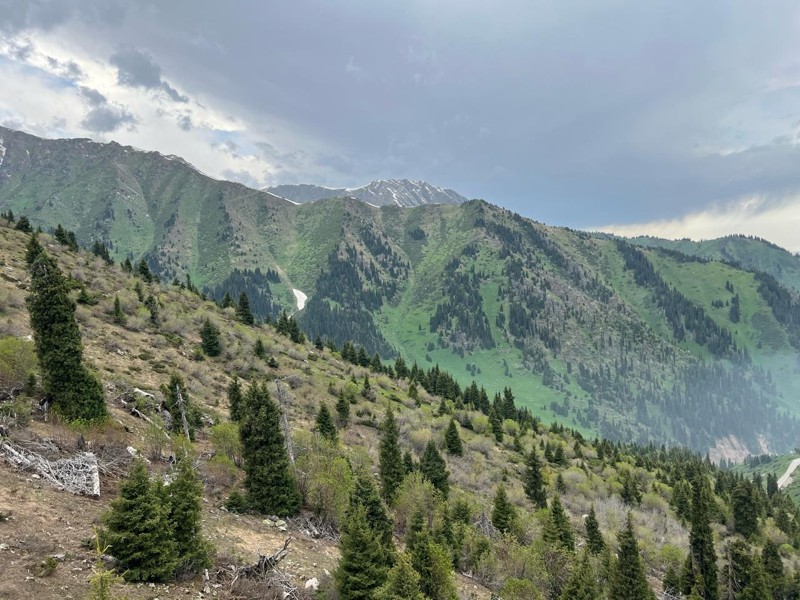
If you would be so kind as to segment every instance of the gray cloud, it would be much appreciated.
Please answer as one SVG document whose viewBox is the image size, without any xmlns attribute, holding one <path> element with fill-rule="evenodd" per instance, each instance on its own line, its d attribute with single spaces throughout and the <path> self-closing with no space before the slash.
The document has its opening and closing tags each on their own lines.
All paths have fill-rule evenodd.
<svg viewBox="0 0 800 600">
<path fill-rule="evenodd" d="M 81 123 L 81 127 L 89 131 L 97 133 L 105 133 L 112 132 L 125 125 L 132 126 L 136 124 L 137 120 L 134 115 L 124 109 L 117 107 L 108 105 L 104 105 L 93 108 L 89 111 Z"/>
<path fill-rule="evenodd" d="M 0 0 L 0 13 L 3 17 L 0 21 L 0 30 L 13 32 L 25 30 L 49 30 L 74 18 L 96 26 L 120 26 L 124 20 L 127 9 L 127 3 L 123 0 Z"/>
<path fill-rule="evenodd" d="M 111 64 L 117 67 L 117 73 L 118 83 L 127 87 L 142 87 L 150 89 L 161 87 L 161 68 L 150 56 L 133 48 L 125 48 L 113 54 L 110 58 Z"/>
<path fill-rule="evenodd" d="M 95 107 L 107 104 L 107 98 L 100 92 L 94 89 L 82 86 L 78 88 L 81 95 L 89 105 Z"/>
<path fill-rule="evenodd" d="M 73 81 L 77 81 L 83 78 L 85 75 L 79 66 L 74 60 L 60 61 L 53 57 L 48 56 L 46 59 L 50 68 L 63 78 Z"/>
<path fill-rule="evenodd" d="M 184 115 L 179 117 L 177 122 L 180 129 L 184 131 L 189 131 L 193 128 L 193 124 L 190 115 Z"/>
</svg>

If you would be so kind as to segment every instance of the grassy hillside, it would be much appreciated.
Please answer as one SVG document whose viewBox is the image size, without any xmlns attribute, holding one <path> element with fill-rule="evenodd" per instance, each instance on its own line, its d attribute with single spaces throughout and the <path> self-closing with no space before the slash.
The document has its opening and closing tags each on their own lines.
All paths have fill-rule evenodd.
<svg viewBox="0 0 800 600">
<path fill-rule="evenodd" d="M 377 471 L 380 422 L 389 406 L 397 413 L 401 447 L 417 463 L 430 440 L 443 451 L 450 480 L 450 495 L 445 501 L 425 479 L 409 474 L 390 510 L 395 544 L 403 549 L 412 513 L 422 507 L 432 529 L 442 533 L 447 522 L 458 598 L 489 598 L 492 592 L 510 598 L 542 597 L 556 600 L 578 564 L 578 553 L 547 542 L 551 509 L 537 509 L 522 490 L 526 458 L 535 447 L 540 457 L 548 498 L 560 497 L 579 551 L 586 543 L 585 515 L 594 507 L 608 552 L 591 559 L 593 576 L 604 587 L 615 562 L 616 536 L 630 510 L 649 583 L 657 592 L 668 569 L 679 569 L 687 554 L 690 539 L 680 499 L 693 474 L 715 491 L 712 527 L 719 557 L 737 529 L 730 507 L 732 489 L 740 483 L 688 452 L 589 441 L 576 431 L 538 422 L 505 421 L 500 437 L 490 427 L 486 415 L 464 403 L 462 395 L 444 402 L 420 389 L 418 402 L 411 397 L 409 381 L 349 364 L 338 352 L 292 343 L 269 326 L 249 327 L 237 322 L 233 309 L 222 309 L 179 286 L 145 282 L 85 252 L 73 253 L 44 235 L 41 241 L 69 278 L 76 299 L 84 288 L 90 302 L 76 305 L 87 363 L 101 379 L 112 419 L 102 425 L 89 427 L 44 420 L 34 408 L 42 393 L 36 386 L 13 398 L 0 399 L 0 419 L 9 441 L 61 459 L 86 447 L 98 455 L 101 467 L 101 499 L 74 497 L 0 461 L 0 531 L 3 571 L 0 596 L 49 599 L 84 596 L 93 555 L 88 543 L 130 463 L 129 446 L 148 457 L 152 474 L 169 474 L 173 468 L 167 460 L 181 434 L 167 434 L 130 413 L 131 401 L 144 415 L 156 416 L 135 388 L 159 396 L 173 371 L 185 378 L 187 401 L 204 415 L 193 446 L 204 487 L 203 530 L 217 548 L 217 569 L 211 569 L 211 585 L 217 598 L 266 597 L 266 589 L 233 587 L 223 574 L 228 565 L 254 562 L 257 552 L 274 553 L 288 536 L 294 538 L 281 568 L 301 591 L 313 576 L 328 590 L 339 558 L 338 538 L 355 470 Z M 222 507 L 227 496 L 241 484 L 243 473 L 227 455 L 238 451 L 222 433 L 229 424 L 226 389 L 235 376 L 246 386 L 266 380 L 274 398 L 281 394 L 297 460 L 295 470 L 305 503 L 302 518 L 288 520 L 286 533 L 268 525 L 261 514 L 232 514 Z M 25 384 L 31 371 L 40 378 L 32 353 L 25 300 L 28 278 L 24 257 L 27 235 L 0 224 L 0 374 L 4 391 Z M 797 570 L 800 533 L 794 509 L 756 489 L 758 529 L 746 548 L 753 553 L 768 543 L 779 545 L 788 583 Z M 199 576 L 156 586 L 117 583 L 114 592 L 132 598 L 179 597 L 200 592 L 205 584 Z M 351 401 L 349 424 L 338 427 L 339 442 L 330 446 L 313 433 L 315 416 L 322 402 L 332 407 L 341 396 Z M 517 515 L 508 536 L 500 536 L 487 523 L 496 489 L 502 482 Z M 198 332 L 207 318 L 221 331 L 222 353 L 217 358 L 203 356 Z M 453 418 L 464 445 L 463 457 L 444 452 L 444 432 Z M 136 289 L 157 298 L 159 317 L 153 322 Z M 330 539 L 317 539 L 310 533 L 309 520 L 335 533 Z M 113 303 L 119 297 L 126 323 L 114 323 Z M 475 254 L 476 264 L 490 267 L 491 257 Z M 265 346 L 264 359 L 252 353 L 258 340 Z M 359 390 L 368 374 L 372 384 L 369 393 Z M 476 374 L 479 383 L 494 391 L 488 381 Z"/>
</svg>

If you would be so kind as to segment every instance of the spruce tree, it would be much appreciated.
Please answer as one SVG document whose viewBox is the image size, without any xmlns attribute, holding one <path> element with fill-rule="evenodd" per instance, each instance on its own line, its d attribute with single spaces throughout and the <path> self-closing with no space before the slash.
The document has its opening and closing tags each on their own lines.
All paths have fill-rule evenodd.
<svg viewBox="0 0 800 600">
<path fill-rule="evenodd" d="M 762 549 L 761 558 L 766 578 L 767 585 L 774 597 L 780 597 L 785 584 L 786 577 L 782 560 L 779 553 L 778 546 L 770 540 L 767 540 Z"/>
<path fill-rule="evenodd" d="M 615 600 L 655 600 L 655 596 L 648 584 L 644 566 L 634 534 L 631 516 L 629 512 L 625 529 L 619 533 L 618 538 L 619 545 L 618 558 L 612 576 L 609 597 Z"/>
<path fill-rule="evenodd" d="M 262 339 L 260 337 L 255 341 L 253 352 L 256 357 L 262 359 L 266 356 L 266 349 Z"/>
<path fill-rule="evenodd" d="M 184 455 L 178 462 L 177 478 L 167 487 L 169 510 L 169 518 L 173 532 L 178 560 L 178 571 L 195 572 L 211 566 L 213 549 L 209 541 L 202 536 L 201 525 L 203 486 L 199 479 L 189 456 Z"/>
<path fill-rule="evenodd" d="M 368 525 L 384 548 L 387 559 L 391 559 L 394 554 L 394 546 L 392 537 L 393 531 L 393 524 L 383 504 L 371 475 L 364 470 L 356 474 L 349 502 L 349 511 L 353 511 L 357 507 L 363 507 Z"/>
<path fill-rule="evenodd" d="M 512 530 L 516 517 L 516 513 L 515 509 L 509 500 L 504 485 L 501 483 L 497 488 L 493 504 L 493 510 L 491 518 L 492 524 L 502 533 L 507 533 Z"/>
<path fill-rule="evenodd" d="M 463 444 L 459 432 L 459 428 L 454 419 L 451 419 L 445 434 L 444 441 L 445 439 L 445 444 L 448 454 L 459 456 L 463 456 Z"/>
<path fill-rule="evenodd" d="M 248 296 L 246 292 L 242 291 L 240 295 L 236 311 L 237 318 L 244 324 L 253 326 L 255 322 L 254 316 L 251 310 Z"/>
<path fill-rule="evenodd" d="M 698 476 L 693 484 L 693 489 L 691 513 L 690 548 L 689 559 L 692 573 L 699 587 L 698 592 L 702 600 L 718 600 L 717 556 L 714 549 L 713 538 L 709 520 L 709 492 L 702 476 Z"/>
<path fill-rule="evenodd" d="M 83 350 L 80 331 L 74 315 L 75 306 L 69 297 L 67 283 L 53 258 L 42 250 L 31 266 L 31 280 L 27 302 L 37 355 L 42 372 L 44 392 L 52 401 L 55 409 L 68 420 L 100 421 L 107 415 L 102 386 L 95 376 L 87 370 L 82 361 Z"/>
<path fill-rule="evenodd" d="M 106 530 L 104 540 L 109 546 L 109 550 L 118 562 L 123 577 L 128 581 L 136 582 L 168 580 L 172 577 L 178 564 L 177 550 L 169 517 L 169 506 L 164 501 L 156 485 L 151 483 L 144 461 L 138 458 L 134 463 L 128 476 L 121 486 L 119 496 L 111 502 L 111 509 L 105 518 Z"/>
<path fill-rule="evenodd" d="M 270 398 L 266 385 L 254 383 L 245 394 L 240 424 L 240 437 L 242 444 L 245 475 L 244 484 L 249 505 L 261 513 L 282 516 L 292 516 L 299 510 L 300 498 L 294 477 L 291 473 L 283 435 L 280 425 L 279 409 Z"/>
<path fill-rule="evenodd" d="M 316 431 L 324 438 L 330 442 L 336 443 L 338 439 L 338 433 L 329 410 L 325 403 L 321 403 L 316 419 Z"/>
<path fill-rule="evenodd" d="M 202 348 L 205 354 L 211 357 L 217 356 L 221 353 L 220 330 L 211 322 L 209 318 L 206 318 L 200 332 Z"/>
<path fill-rule="evenodd" d="M 30 238 L 26 246 L 26 252 L 25 256 L 26 264 L 30 267 L 43 250 L 43 248 L 38 239 L 38 235 L 35 233 L 33 233 Z"/>
<path fill-rule="evenodd" d="M 421 510 L 417 510 L 412 516 L 409 531 L 406 537 L 406 547 L 411 557 L 413 569 L 421 575 L 420 586 L 423 594 L 433 600 L 450 600 L 455 598 L 455 590 L 452 571 L 452 559 L 441 545 L 433 541 L 430 532 L 425 524 L 424 517 Z"/>
<path fill-rule="evenodd" d="M 181 414 L 181 398 L 183 402 L 183 409 L 188 425 L 190 440 L 194 439 L 195 429 L 202 426 L 202 415 L 191 400 L 186 386 L 181 376 L 176 373 L 171 373 L 169 384 L 162 384 L 161 391 L 164 396 L 164 403 L 172 418 L 170 429 L 174 432 L 183 433 L 183 426 Z M 180 398 L 177 391 L 180 390 Z"/>
<path fill-rule="evenodd" d="M 404 478 L 405 474 L 399 442 L 399 430 L 391 406 L 386 411 L 386 416 L 381 426 L 381 434 L 379 452 L 379 470 L 382 487 L 382 496 L 390 506 L 395 498 L 398 489 Z"/>
<path fill-rule="evenodd" d="M 234 306 L 234 303 L 229 291 L 226 291 L 220 303 L 220 307 L 224 309 Z"/>
<path fill-rule="evenodd" d="M 375 593 L 387 581 L 388 567 L 385 561 L 384 549 L 368 524 L 364 508 L 358 505 L 348 515 L 343 528 L 340 543 L 341 558 L 334 574 L 334 579 L 340 600 L 373 600 Z"/>
<path fill-rule="evenodd" d="M 113 323 L 120 325 L 125 325 L 126 321 L 126 316 L 122 309 L 121 303 L 117 294 L 115 296 L 113 311 Z"/>
<path fill-rule="evenodd" d="M 585 550 L 581 556 L 580 562 L 574 570 L 562 592 L 559 600 L 596 600 L 602 597 L 595 572 L 589 557 L 589 551 Z"/>
<path fill-rule="evenodd" d="M 550 506 L 548 518 L 545 522 L 543 530 L 543 538 L 551 546 L 559 545 L 569 551 L 574 551 L 574 537 L 571 525 L 561 502 L 560 497 L 556 494 L 554 496 Z"/>
<path fill-rule="evenodd" d="M 19 217 L 19 218 L 15 226 L 15 230 L 21 231 L 25 233 L 32 233 L 32 227 L 29 220 L 27 216 L 23 215 Z"/>
<path fill-rule="evenodd" d="M 427 443 L 427 445 L 420 462 L 420 470 L 424 477 L 430 481 L 436 489 L 440 491 L 446 500 L 449 492 L 449 474 L 446 468 L 446 464 L 432 440 Z"/>
<path fill-rule="evenodd" d="M 603 552 L 606 546 L 595 512 L 594 505 L 592 505 L 589 513 L 585 521 L 586 532 L 587 536 L 587 545 L 590 552 L 595 555 L 598 555 Z"/>
<path fill-rule="evenodd" d="M 227 390 L 227 395 L 229 407 L 229 412 L 230 420 L 236 422 L 240 421 L 242 416 L 243 400 L 241 386 L 237 377 L 233 379 Z"/>
<path fill-rule="evenodd" d="M 734 524 L 734 531 L 746 538 L 749 538 L 758 531 L 758 503 L 752 483 L 746 479 L 737 484 L 733 491 L 731 498 L 731 502 Z"/>
<path fill-rule="evenodd" d="M 337 414 L 338 422 L 340 427 L 345 427 L 348 425 L 350 414 L 350 403 L 343 393 L 338 398 L 335 407 Z"/>
<path fill-rule="evenodd" d="M 533 503 L 538 508 L 547 508 L 547 499 L 543 475 L 535 446 L 533 446 L 526 462 L 526 469 L 523 481 L 523 487 L 526 495 Z"/>
<path fill-rule="evenodd" d="M 374 596 L 374 600 L 427 600 L 420 588 L 420 575 L 413 569 L 410 558 L 405 552 L 398 556 L 395 566 L 388 573 L 386 582 L 381 588 L 377 590 Z"/>
<path fill-rule="evenodd" d="M 737 597 L 737 600 L 772 600 L 773 597 L 768 586 L 762 562 L 758 556 L 754 556 L 749 573 L 749 582 L 742 590 Z"/>
</svg>

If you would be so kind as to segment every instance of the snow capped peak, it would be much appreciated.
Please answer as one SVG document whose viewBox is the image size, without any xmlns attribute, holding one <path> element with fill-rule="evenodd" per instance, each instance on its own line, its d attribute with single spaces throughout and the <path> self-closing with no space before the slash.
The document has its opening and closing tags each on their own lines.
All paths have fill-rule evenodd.
<svg viewBox="0 0 800 600">
<path fill-rule="evenodd" d="M 394 205 L 402 207 L 409 207 L 427 204 L 461 204 L 467 199 L 451 189 L 435 186 L 421 180 L 397 179 L 379 179 L 360 187 L 342 188 L 336 189 L 308 184 L 284 185 L 266 189 L 267 191 L 296 202 L 307 202 L 334 197 L 352 197 L 373 206 L 381 206 Z"/>
</svg>

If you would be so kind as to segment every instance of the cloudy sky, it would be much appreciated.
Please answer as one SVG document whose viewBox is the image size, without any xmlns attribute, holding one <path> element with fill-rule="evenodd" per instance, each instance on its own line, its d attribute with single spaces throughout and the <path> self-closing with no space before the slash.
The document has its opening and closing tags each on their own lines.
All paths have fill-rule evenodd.
<svg viewBox="0 0 800 600">
<path fill-rule="evenodd" d="M 697 238 L 740 232 L 764 236 L 796 252 L 800 245 L 800 4 L 778 0 L 765 7 L 751 1 L 726 0 L 701 2 L 594 0 L 568 2 L 440 0 L 258 1 L 178 0 L 119 2 L 112 0 L 0 0 L 0 124 L 47 137 L 81 136 L 181 155 L 207 174 L 256 186 L 300 182 L 353 187 L 379 177 L 423 179 L 512 209 L 537 220 L 576 227 Z"/>
</svg>

